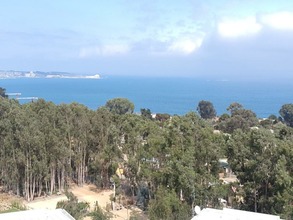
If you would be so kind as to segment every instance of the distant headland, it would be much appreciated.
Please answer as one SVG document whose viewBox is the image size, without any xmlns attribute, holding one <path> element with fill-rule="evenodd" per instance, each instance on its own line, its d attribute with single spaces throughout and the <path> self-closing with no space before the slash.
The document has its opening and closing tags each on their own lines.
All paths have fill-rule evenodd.
<svg viewBox="0 0 293 220">
<path fill-rule="evenodd" d="M 98 74 L 90 75 L 88 74 L 80 75 L 72 73 L 62 72 L 52 72 L 32 71 L 18 71 L 10 70 L 6 71 L 4 70 L 0 70 L 0 79 L 4 79 L 23 78 L 76 78 L 81 79 L 79 78 L 90 79 L 99 79 L 102 77 Z"/>
</svg>

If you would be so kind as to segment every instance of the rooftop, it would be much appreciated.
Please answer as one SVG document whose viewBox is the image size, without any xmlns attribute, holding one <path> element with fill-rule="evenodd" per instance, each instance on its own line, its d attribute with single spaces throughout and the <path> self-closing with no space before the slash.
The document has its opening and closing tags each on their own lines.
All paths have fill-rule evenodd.
<svg viewBox="0 0 293 220">
<path fill-rule="evenodd" d="M 192 220 L 211 220 L 209 219 L 218 220 L 248 220 L 246 219 L 253 220 L 278 220 L 282 219 L 279 216 L 266 214 L 252 212 L 239 210 L 233 209 L 223 208 L 223 210 L 208 208 L 204 208 L 206 209 L 201 210 L 197 215 L 192 218 Z"/>
<path fill-rule="evenodd" d="M 30 210 L 14 212 L 8 213 L 0 214 L 0 219 L 11 220 L 75 220 L 68 212 L 63 209 L 56 209 L 52 210 L 46 209 L 33 209 L 35 210 Z"/>
</svg>

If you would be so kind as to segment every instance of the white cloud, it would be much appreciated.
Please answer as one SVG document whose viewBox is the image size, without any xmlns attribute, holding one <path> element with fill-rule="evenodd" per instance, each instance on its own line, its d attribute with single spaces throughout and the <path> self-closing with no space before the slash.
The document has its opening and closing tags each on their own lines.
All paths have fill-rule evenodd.
<svg viewBox="0 0 293 220">
<path fill-rule="evenodd" d="M 199 39 L 190 40 L 192 39 L 186 39 L 174 41 L 167 49 L 168 52 L 171 53 L 177 53 L 187 55 L 192 53 L 198 49 L 201 45 L 203 40 L 202 38 L 197 38 Z"/>
<path fill-rule="evenodd" d="M 129 52 L 130 51 L 130 47 L 127 45 L 118 44 L 116 45 L 107 45 L 101 46 L 85 47 L 80 50 L 79 56 L 82 58 L 97 56 L 112 56 L 125 54 Z"/>
<path fill-rule="evenodd" d="M 283 11 L 285 12 L 280 12 L 271 14 L 263 15 L 260 18 L 261 22 L 264 24 L 276 29 L 283 30 L 293 30 L 293 12 L 287 12 Z"/>
<path fill-rule="evenodd" d="M 240 20 L 235 20 L 225 21 L 218 24 L 218 32 L 219 32 L 221 36 L 226 37 L 231 37 L 229 38 L 238 37 L 252 35 L 257 33 L 262 29 L 262 25 L 257 22 L 255 17 L 247 17 L 247 18 Z"/>
</svg>

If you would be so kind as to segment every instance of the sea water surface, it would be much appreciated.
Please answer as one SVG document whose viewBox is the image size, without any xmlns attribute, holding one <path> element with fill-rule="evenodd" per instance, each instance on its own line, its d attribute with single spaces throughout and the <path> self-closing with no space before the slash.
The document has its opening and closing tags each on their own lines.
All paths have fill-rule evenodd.
<svg viewBox="0 0 293 220">
<path fill-rule="evenodd" d="M 139 112 L 141 108 L 148 108 L 154 113 L 165 113 L 182 115 L 191 111 L 195 111 L 199 101 L 204 100 L 211 101 L 219 115 L 225 113 L 228 106 L 233 102 L 237 102 L 243 105 L 245 109 L 250 109 L 256 113 L 258 117 L 267 117 L 272 114 L 279 115 L 279 111 L 282 105 L 288 103 L 293 103 L 293 82 L 265 82 L 219 81 L 191 78 L 181 78 L 121 77 L 108 77 L 100 79 L 94 79 L 34 78 L 0 79 L 0 87 L 6 88 L 6 93 L 22 93 L 21 97 L 36 97 L 51 101 L 56 104 L 77 102 L 85 105 L 94 110 L 104 105 L 109 99 L 120 97 L 127 98 L 135 104 L 135 112 Z M 21 103 L 29 101 L 20 100 Z"/>
</svg>

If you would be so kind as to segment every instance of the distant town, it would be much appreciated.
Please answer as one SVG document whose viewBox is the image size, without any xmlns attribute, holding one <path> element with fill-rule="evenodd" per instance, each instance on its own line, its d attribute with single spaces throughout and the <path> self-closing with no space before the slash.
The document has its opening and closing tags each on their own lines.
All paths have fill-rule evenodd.
<svg viewBox="0 0 293 220">
<path fill-rule="evenodd" d="M 96 79 L 100 79 L 100 75 L 99 74 L 91 75 L 83 74 L 85 75 L 79 74 L 81 75 L 71 73 L 63 72 L 51 72 L 31 71 L 18 71 L 10 70 L 6 71 L 4 70 L 0 70 L 0 79 L 19 78 L 77 78 Z"/>
</svg>

